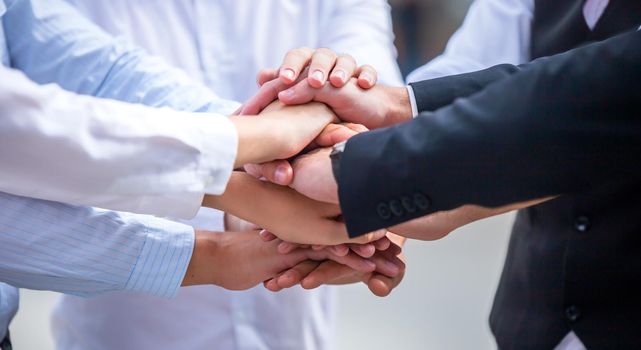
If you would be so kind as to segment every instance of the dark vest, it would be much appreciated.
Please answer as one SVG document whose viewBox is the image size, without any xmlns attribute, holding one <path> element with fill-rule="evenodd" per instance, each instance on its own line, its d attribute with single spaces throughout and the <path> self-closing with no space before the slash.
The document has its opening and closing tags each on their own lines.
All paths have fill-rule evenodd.
<svg viewBox="0 0 641 350">
<path fill-rule="evenodd" d="M 513 228 L 506 260 L 490 317 L 490 325 L 500 349 L 553 349 L 569 331 L 574 331 L 588 349 L 641 349 L 641 179 L 635 179 L 625 183 L 612 183 L 585 193 L 563 196 L 548 202 L 519 212 Z M 641 0 L 611 0 L 592 32 L 586 25 L 582 12 L 585 0 L 536 0 L 532 26 L 531 51 L 532 58 L 556 54 L 590 42 L 602 40 L 622 32 L 637 29 L 641 23 Z"/>
</svg>

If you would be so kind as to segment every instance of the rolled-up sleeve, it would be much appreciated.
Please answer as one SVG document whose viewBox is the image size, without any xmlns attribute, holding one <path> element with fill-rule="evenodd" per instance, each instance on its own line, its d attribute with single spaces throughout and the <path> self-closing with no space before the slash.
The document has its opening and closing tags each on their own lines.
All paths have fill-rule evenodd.
<svg viewBox="0 0 641 350">
<path fill-rule="evenodd" d="M 93 208 L 75 206 L 0 193 L 0 248 L 0 281 L 19 287 L 54 291 L 82 296 L 93 296 L 107 292 L 124 290 L 147 293 L 163 297 L 172 297 L 180 286 L 193 251 L 194 243 L 194 230 L 189 226 L 149 216 L 120 213 Z"/>
</svg>

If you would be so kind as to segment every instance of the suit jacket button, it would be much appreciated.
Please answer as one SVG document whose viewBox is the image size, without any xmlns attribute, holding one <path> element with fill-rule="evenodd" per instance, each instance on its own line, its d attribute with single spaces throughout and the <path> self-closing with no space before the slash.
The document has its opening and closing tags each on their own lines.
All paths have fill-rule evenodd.
<svg viewBox="0 0 641 350">
<path fill-rule="evenodd" d="M 396 200 L 391 200 L 389 204 L 391 211 L 395 216 L 399 217 L 403 215 L 404 214 L 404 210 L 402 206 L 400 201 Z"/>
<path fill-rule="evenodd" d="M 575 219 L 574 226 L 575 229 L 580 232 L 586 232 L 590 229 L 591 225 L 591 223 L 588 217 L 584 216 L 580 216 Z"/>
<path fill-rule="evenodd" d="M 413 197 L 414 199 L 414 203 L 422 210 L 426 210 L 428 209 L 430 205 L 430 201 L 428 197 L 421 193 L 415 193 Z"/>
<path fill-rule="evenodd" d="M 407 212 L 412 213 L 416 212 L 417 208 L 416 206 L 410 197 L 404 196 L 403 198 L 402 196 L 401 202 L 403 206 Z"/>
<path fill-rule="evenodd" d="M 387 204 L 383 203 L 380 203 L 377 207 L 378 216 L 385 220 L 387 220 L 391 218 L 392 214 L 390 209 Z"/>
<path fill-rule="evenodd" d="M 581 316 L 581 312 L 579 308 L 574 305 L 570 305 L 572 306 L 568 306 L 565 310 L 565 315 L 569 322 L 576 322 L 580 317 Z"/>
</svg>

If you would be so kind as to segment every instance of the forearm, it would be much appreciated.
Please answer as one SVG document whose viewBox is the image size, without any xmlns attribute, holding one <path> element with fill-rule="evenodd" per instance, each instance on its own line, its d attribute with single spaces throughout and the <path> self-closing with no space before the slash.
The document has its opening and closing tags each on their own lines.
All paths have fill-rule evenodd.
<svg viewBox="0 0 641 350">
<path fill-rule="evenodd" d="M 220 210 L 234 215 L 247 221 L 254 223 L 260 227 L 266 228 L 265 223 L 268 227 L 275 218 L 283 216 L 283 208 L 279 203 L 295 201 L 299 196 L 295 192 L 289 191 L 284 187 L 267 182 L 258 180 L 250 175 L 240 172 L 234 172 L 231 176 L 224 193 L 220 195 L 206 195 L 203 200 L 202 206 Z"/>
<path fill-rule="evenodd" d="M 204 196 L 203 205 L 230 213 L 271 232 L 283 240 L 294 243 L 328 245 L 334 245 L 344 243 L 366 243 L 381 237 L 382 232 L 376 232 L 350 242 L 344 225 L 335 219 L 340 215 L 340 208 L 336 205 L 315 201 L 302 195 L 290 188 L 259 180 L 246 173 L 234 172 L 231 177 L 225 193 L 218 196 Z"/>
<path fill-rule="evenodd" d="M 635 60 L 641 56 L 638 44 L 641 33 L 630 33 L 532 63 L 510 78 L 497 82 L 481 92 L 430 114 L 425 114 L 404 125 L 357 135 L 348 141 L 340 164 L 339 194 L 344 216 L 351 234 L 394 225 L 436 212 L 454 209 L 466 204 L 494 207 L 548 196 L 587 190 L 612 181 L 619 181 L 637 173 L 636 165 L 641 131 L 635 119 L 641 107 L 638 93 L 641 74 Z M 399 210 L 399 215 L 378 215 L 381 203 Z M 372 189 L 378 189 L 366 202 L 354 193 L 366 193 Z M 413 202 L 412 211 L 401 208 L 401 201 L 406 197 Z"/>
<path fill-rule="evenodd" d="M 192 253 L 194 236 L 193 229 L 188 226 L 152 217 L 112 212 L 86 207 L 79 207 L 21 197 L 0 193 L 0 202 L 4 212 L 0 217 L 0 280 L 18 287 L 54 291 L 83 296 L 93 296 L 112 291 L 128 291 L 152 294 L 163 297 L 172 297 L 177 291 Z"/>
<path fill-rule="evenodd" d="M 422 217 L 391 227 L 390 229 L 397 234 L 396 237 L 409 238 L 428 241 L 440 239 L 455 230 L 476 221 L 536 205 L 554 198 L 554 196 L 540 199 L 511 204 L 495 208 L 490 208 L 473 205 L 465 205 L 459 208 L 447 211 L 438 212 Z"/>
</svg>

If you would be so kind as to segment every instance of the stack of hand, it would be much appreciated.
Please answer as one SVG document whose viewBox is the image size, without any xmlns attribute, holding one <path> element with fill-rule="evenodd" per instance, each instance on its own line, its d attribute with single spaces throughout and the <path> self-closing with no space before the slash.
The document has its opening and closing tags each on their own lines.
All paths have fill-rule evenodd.
<svg viewBox="0 0 641 350">
<path fill-rule="evenodd" d="M 351 56 L 338 56 L 328 50 L 299 49 L 288 53 L 280 70 L 266 70 L 259 73 L 258 82 L 261 87 L 257 95 L 242 106 L 232 118 L 239 134 L 238 154 L 235 165 L 239 168 L 244 166 L 245 171 L 236 171 L 232 174 L 225 193 L 219 196 L 206 196 L 202 205 L 226 211 L 227 233 L 214 235 L 198 231 L 196 239 L 206 243 L 197 245 L 195 249 L 208 249 L 228 252 L 224 254 L 202 254 L 195 252 L 194 257 L 215 257 L 216 261 L 194 262 L 190 267 L 183 285 L 198 284 L 204 281 L 210 281 L 230 289 L 245 289 L 263 281 L 268 290 L 277 291 L 299 284 L 309 289 L 325 284 L 342 284 L 363 281 L 375 295 L 386 296 L 402 280 L 405 267 L 400 251 L 405 239 L 383 229 L 350 241 L 341 214 L 335 186 L 324 186 L 328 181 L 322 177 L 332 175 L 317 167 L 316 162 L 330 160 L 326 156 L 332 146 L 368 129 L 360 123 L 342 122 L 335 114 L 345 112 L 308 98 L 296 101 L 278 101 L 279 93 L 289 88 L 320 92 L 327 88 L 365 91 L 376 86 L 377 72 L 369 66 L 358 67 Z M 214 272 L 199 271 L 199 266 L 226 266 Z M 310 192 L 298 187 L 319 182 Z M 234 256 L 251 256 L 253 261 L 240 261 Z M 256 142 L 257 138 L 266 142 Z"/>
<path fill-rule="evenodd" d="M 333 174 L 329 155 L 333 146 L 361 132 L 393 125 L 411 120 L 413 115 L 409 94 L 405 87 L 390 87 L 376 84 L 377 73 L 369 66 L 358 67 L 351 56 L 339 56 L 326 49 L 299 49 L 289 52 L 279 70 L 263 70 L 258 76 L 259 92 L 242 106 L 232 118 L 239 132 L 239 144 L 236 165 L 245 169 L 233 173 L 224 194 L 217 196 L 206 196 L 202 205 L 225 211 L 255 224 L 262 229 L 261 238 L 270 243 L 260 247 L 262 254 L 266 248 L 284 255 L 271 266 L 262 266 L 264 273 L 260 276 L 269 290 L 277 291 L 300 283 L 304 288 L 314 288 L 327 283 L 365 282 L 375 295 L 388 295 L 403 277 L 405 267 L 401 257 L 401 248 L 406 237 L 427 240 L 439 239 L 459 227 L 471 222 L 539 202 L 522 203 L 491 209 L 469 205 L 445 212 L 439 212 L 350 240 L 341 217 L 337 184 Z M 228 288 L 249 287 L 227 283 Z M 237 269 L 250 266 L 241 264 Z"/>
</svg>

